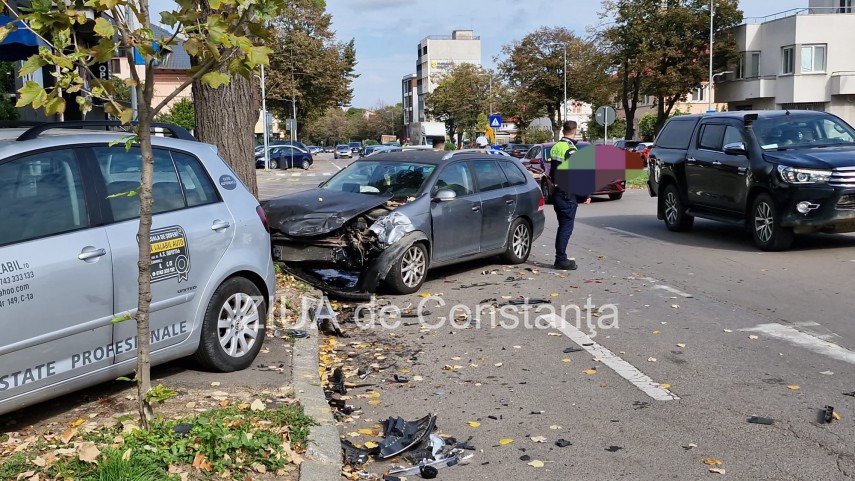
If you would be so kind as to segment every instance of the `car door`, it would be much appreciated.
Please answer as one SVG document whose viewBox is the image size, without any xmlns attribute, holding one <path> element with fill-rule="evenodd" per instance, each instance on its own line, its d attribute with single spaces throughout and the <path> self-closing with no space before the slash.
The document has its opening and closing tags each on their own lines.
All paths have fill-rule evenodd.
<svg viewBox="0 0 855 481">
<path fill-rule="evenodd" d="M 721 149 L 713 163 L 713 174 L 712 183 L 718 194 L 716 197 L 717 207 L 732 212 L 745 213 L 748 191 L 746 180 L 749 170 L 749 158 L 745 155 L 732 155 L 723 153 L 723 147 L 729 144 L 738 143 L 747 144 L 742 134 L 742 130 L 739 126 L 731 124 L 725 126 Z"/>
<path fill-rule="evenodd" d="M 476 192 L 470 164 L 466 161 L 458 161 L 445 166 L 439 174 L 431 192 L 434 197 L 441 190 L 453 190 L 456 195 L 455 199 L 448 201 L 433 201 L 431 205 L 432 227 L 432 261 L 446 261 L 478 253 L 480 249 L 481 228 L 471 228 L 475 226 L 480 227 L 483 213 L 479 196 Z"/>
<path fill-rule="evenodd" d="M 196 297 L 210 281 L 213 271 L 231 243 L 235 232 L 234 220 L 218 194 L 201 162 L 193 156 L 179 151 L 154 148 L 155 160 L 153 187 L 153 221 L 151 233 L 152 295 L 150 322 L 153 353 L 185 341 L 201 322 L 196 316 L 203 299 Z M 113 248 L 115 313 L 119 314 L 134 311 L 138 304 L 137 270 L 138 248 L 137 238 L 139 206 L 138 196 L 118 196 L 133 184 L 139 185 L 141 159 L 138 147 L 126 152 L 123 147 L 95 147 L 93 151 L 105 180 L 108 197 L 107 209 L 113 217 L 113 222 L 107 226 L 107 235 Z M 132 322 L 124 322 L 115 325 L 114 342 L 123 342 L 136 336 L 136 325 Z M 133 359 L 135 352 L 117 353 L 116 363 Z M 135 180 L 122 180 L 131 177 Z"/>
<path fill-rule="evenodd" d="M 499 248 L 505 245 L 511 220 L 516 207 L 517 195 L 513 188 L 509 184 L 504 174 L 495 160 L 489 159 L 472 161 L 483 212 L 481 222 L 481 251 L 485 252 Z"/>
<path fill-rule="evenodd" d="M 111 343 L 113 309 L 111 249 L 104 227 L 98 227 L 97 212 L 90 208 L 97 201 L 83 180 L 90 178 L 76 150 L 68 148 L 49 150 L 0 161 L 0 310 L 0 404 L 15 403 L 14 398 L 66 382 L 66 390 L 77 386 L 76 380 L 96 370 L 109 367 L 113 362 L 115 348 Z"/>
<path fill-rule="evenodd" d="M 721 147 L 726 125 L 722 123 L 707 123 L 701 125 L 697 133 L 697 139 L 691 143 L 687 155 L 685 168 L 688 200 L 692 204 L 713 208 L 720 207 L 719 191 L 714 182 L 714 163 L 721 161 L 722 154 Z"/>
<path fill-rule="evenodd" d="M 540 155 L 541 145 L 534 145 L 529 149 L 524 158 L 523 164 L 527 167 L 532 166 L 541 170 L 545 169 L 544 168 L 540 159 Z"/>
</svg>

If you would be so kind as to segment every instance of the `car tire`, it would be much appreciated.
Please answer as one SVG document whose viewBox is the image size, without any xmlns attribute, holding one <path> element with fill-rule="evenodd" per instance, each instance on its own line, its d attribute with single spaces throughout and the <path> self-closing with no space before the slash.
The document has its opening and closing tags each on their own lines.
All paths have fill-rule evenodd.
<svg viewBox="0 0 855 481">
<path fill-rule="evenodd" d="M 269 162 L 269 168 L 272 169 L 277 169 L 279 168 L 279 164 L 277 160 L 275 160 L 271 159 Z"/>
<path fill-rule="evenodd" d="M 553 204 L 553 197 L 551 192 L 550 192 L 548 184 L 546 180 L 541 180 L 541 192 L 544 199 L 545 204 Z"/>
<path fill-rule="evenodd" d="M 692 227 L 694 220 L 693 216 L 686 214 L 685 207 L 675 184 L 671 183 L 666 186 L 663 192 L 662 199 L 664 206 L 664 219 L 666 227 L 671 231 L 678 232 L 682 232 L 689 231 Z"/>
<path fill-rule="evenodd" d="M 416 292 L 423 284 L 426 278 L 428 263 L 427 249 L 422 243 L 416 242 L 406 249 L 393 266 L 386 278 L 386 284 L 395 294 L 410 294 Z"/>
<path fill-rule="evenodd" d="M 309 170 L 309 169 L 311 165 L 309 161 L 310 160 L 303 160 L 302 163 L 302 168 L 305 170 Z"/>
<path fill-rule="evenodd" d="M 610 193 L 612 194 L 608 194 L 609 199 L 613 201 L 619 200 L 622 198 L 623 194 L 624 193 Z"/>
<path fill-rule="evenodd" d="M 251 365 L 261 348 L 265 337 L 267 314 L 267 302 L 263 297 L 257 286 L 244 277 L 233 277 L 221 284 L 214 293 L 204 315 L 199 346 L 194 356 L 195 360 L 203 367 L 212 371 L 229 372 L 245 369 Z"/>
<path fill-rule="evenodd" d="M 755 197 L 752 206 L 751 214 L 748 219 L 755 245 L 763 251 L 779 251 L 788 249 L 791 245 L 795 235 L 792 228 L 780 226 L 780 213 L 773 199 L 769 194 L 764 192 Z"/>
<path fill-rule="evenodd" d="M 508 236 L 507 249 L 503 255 L 503 259 L 506 263 L 513 264 L 520 264 L 525 262 L 528 258 L 531 252 L 532 243 L 533 239 L 531 227 L 525 219 L 518 218 L 511 224 Z"/>
</svg>

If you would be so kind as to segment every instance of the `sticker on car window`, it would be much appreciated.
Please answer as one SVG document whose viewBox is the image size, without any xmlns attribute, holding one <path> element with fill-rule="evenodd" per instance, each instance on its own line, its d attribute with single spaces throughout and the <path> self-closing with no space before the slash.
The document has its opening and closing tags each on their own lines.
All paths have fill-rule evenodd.
<svg viewBox="0 0 855 481">
<path fill-rule="evenodd" d="M 225 174 L 220 176 L 219 183 L 224 189 L 229 190 L 234 190 L 237 186 L 237 182 L 233 176 Z"/>
<path fill-rule="evenodd" d="M 172 226 L 151 231 L 151 282 L 158 282 L 177 277 L 179 282 L 188 280 L 190 266 L 189 251 L 185 232 L 181 226 Z"/>
</svg>

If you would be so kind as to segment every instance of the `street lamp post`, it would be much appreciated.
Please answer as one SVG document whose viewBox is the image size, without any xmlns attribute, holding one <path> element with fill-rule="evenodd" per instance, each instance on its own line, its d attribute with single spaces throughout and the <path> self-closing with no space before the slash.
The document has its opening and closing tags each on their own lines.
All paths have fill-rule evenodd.
<svg viewBox="0 0 855 481">
<path fill-rule="evenodd" d="M 270 161 L 269 156 L 269 130 L 266 103 L 266 96 L 265 73 L 264 65 L 262 63 L 261 68 L 261 82 L 262 104 L 263 139 L 263 143 L 265 164 L 265 169 L 268 170 Z"/>
<path fill-rule="evenodd" d="M 564 92 L 563 107 L 563 116 L 562 121 L 567 121 L 567 54 L 566 45 L 558 42 L 552 42 L 547 45 L 554 46 L 558 45 L 562 46 L 563 52 L 563 88 Z"/>
<path fill-rule="evenodd" d="M 713 59 L 714 37 L 714 0 L 710 0 L 710 26 L 709 49 L 709 80 L 708 87 L 709 91 L 708 100 L 708 112 L 712 112 L 712 101 L 714 77 L 713 72 Z"/>
</svg>

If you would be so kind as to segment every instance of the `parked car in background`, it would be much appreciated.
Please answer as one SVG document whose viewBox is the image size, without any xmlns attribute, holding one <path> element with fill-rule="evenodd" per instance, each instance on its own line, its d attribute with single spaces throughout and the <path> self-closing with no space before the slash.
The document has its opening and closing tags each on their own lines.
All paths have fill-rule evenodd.
<svg viewBox="0 0 855 481">
<path fill-rule="evenodd" d="M 362 147 L 362 146 L 361 142 L 353 141 L 354 142 L 349 142 L 348 144 L 351 149 L 352 153 L 359 153 L 359 152 Z"/>
<path fill-rule="evenodd" d="M 642 141 L 636 140 L 627 140 L 621 139 L 614 142 L 613 146 L 629 151 L 633 151 Z"/>
<path fill-rule="evenodd" d="M 309 146 L 309 152 L 314 155 L 321 153 L 322 153 L 323 149 L 321 147 L 317 146 Z"/>
<path fill-rule="evenodd" d="M 324 286 L 325 291 L 356 294 L 374 291 L 382 280 L 395 293 L 406 294 L 418 291 L 431 268 L 499 254 L 509 263 L 518 264 L 527 261 L 534 240 L 543 232 L 545 220 L 540 189 L 516 159 L 503 155 L 491 155 L 484 151 L 472 152 L 406 151 L 372 156 L 354 161 L 318 188 L 265 201 L 264 208 L 275 231 L 273 242 L 274 258 L 288 269 L 322 286 L 329 270 L 350 272 L 359 278 L 352 286 Z"/>
<path fill-rule="evenodd" d="M 136 368 L 137 326 L 132 317 L 138 302 L 138 238 L 142 160 L 139 145 L 125 148 L 126 131 L 104 132 L 104 126 L 119 128 L 120 122 L 76 122 L 102 131 L 63 130 L 64 123 L 43 124 L 0 142 L 0 282 L 0 358 L 0 414 L 128 374 Z M 174 138 L 152 136 L 154 158 L 151 245 L 151 365 L 191 355 L 205 369 L 229 372 L 251 366 L 265 339 L 268 308 L 275 297 L 275 281 L 266 216 L 253 195 L 211 146 L 197 141 L 185 129 L 169 126 Z"/>
<path fill-rule="evenodd" d="M 345 158 L 353 158 L 353 152 L 350 146 L 346 144 L 337 145 L 334 151 L 334 159 Z"/>
<path fill-rule="evenodd" d="M 286 169 L 299 167 L 308 170 L 313 164 L 313 158 L 310 152 L 291 145 L 279 145 L 270 148 L 269 160 L 271 169 Z M 255 158 L 256 168 L 264 168 L 265 160 L 263 153 L 257 153 Z"/>
<path fill-rule="evenodd" d="M 501 149 L 512 156 L 518 158 L 524 158 L 531 147 L 531 144 L 508 144 L 501 148 Z"/>
<path fill-rule="evenodd" d="M 287 144 L 283 141 L 272 141 L 268 142 L 268 148 L 281 145 L 285 145 Z M 255 150 L 256 154 L 264 151 L 264 147 L 263 143 L 262 145 L 256 146 Z"/>
<path fill-rule="evenodd" d="M 328 145 L 323 147 L 323 151 L 326 153 L 333 153 L 335 150 L 335 146 L 333 145 Z"/>
<path fill-rule="evenodd" d="M 368 145 L 363 148 L 360 152 L 359 158 L 368 156 L 375 152 L 385 150 L 390 148 L 393 146 L 381 145 Z"/>
<path fill-rule="evenodd" d="M 554 188 L 550 175 L 550 158 L 549 153 L 555 142 L 540 144 L 536 144 L 531 147 L 522 161 L 523 165 L 530 171 L 540 186 L 546 203 L 552 203 Z M 615 178 L 606 185 L 602 186 L 595 192 L 590 195 L 595 196 L 607 195 L 612 200 L 617 200 L 621 199 L 626 186 L 626 180 Z M 577 145 L 578 149 L 592 145 L 588 143 L 580 141 Z"/>
<path fill-rule="evenodd" d="M 645 168 L 647 167 L 650 149 L 655 144 L 652 142 L 643 142 L 639 144 L 634 150 L 640 154 L 644 163 Z"/>
</svg>

